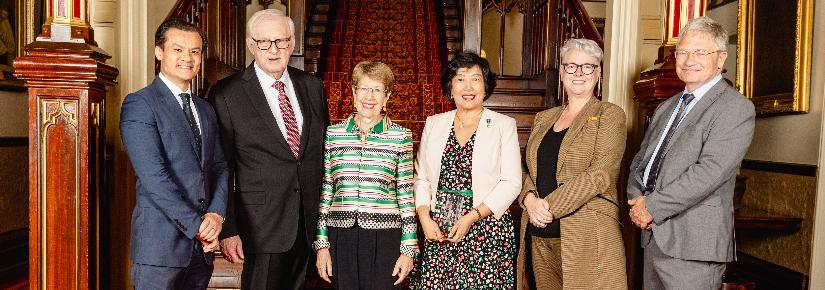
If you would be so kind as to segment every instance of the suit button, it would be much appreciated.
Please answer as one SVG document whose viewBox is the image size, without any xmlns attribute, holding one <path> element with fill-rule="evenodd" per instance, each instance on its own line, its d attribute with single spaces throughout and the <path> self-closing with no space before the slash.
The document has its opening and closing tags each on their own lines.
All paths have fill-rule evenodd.
<svg viewBox="0 0 825 290">
<path fill-rule="evenodd" d="M 297 166 L 301 167 L 299 166 L 301 166 L 301 162 L 299 160 L 297 163 Z"/>
<path fill-rule="evenodd" d="M 300 189 L 298 188 L 294 188 L 294 192 L 296 192 L 296 193 L 300 191 Z"/>
</svg>

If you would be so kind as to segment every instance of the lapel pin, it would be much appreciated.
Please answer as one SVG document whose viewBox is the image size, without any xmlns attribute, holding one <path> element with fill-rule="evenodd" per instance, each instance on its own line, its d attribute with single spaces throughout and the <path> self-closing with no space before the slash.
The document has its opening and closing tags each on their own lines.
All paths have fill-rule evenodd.
<svg viewBox="0 0 825 290">
<path fill-rule="evenodd" d="M 489 128 L 491 127 L 491 120 L 490 118 L 486 118 L 486 127 Z"/>
<path fill-rule="evenodd" d="M 600 118 L 597 116 L 590 116 L 589 118 L 588 116 L 587 123 L 591 123 L 590 122 L 598 120 Z"/>
</svg>

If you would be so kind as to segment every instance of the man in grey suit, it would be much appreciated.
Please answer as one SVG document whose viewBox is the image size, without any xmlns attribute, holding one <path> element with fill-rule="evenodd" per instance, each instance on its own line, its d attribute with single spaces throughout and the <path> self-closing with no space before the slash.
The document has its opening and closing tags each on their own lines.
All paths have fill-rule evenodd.
<svg viewBox="0 0 825 290">
<path fill-rule="evenodd" d="M 131 233 L 132 278 L 135 289 L 206 289 L 212 273 L 214 256 L 211 252 L 216 249 L 226 209 L 228 170 L 222 151 L 216 114 L 206 101 L 191 94 L 190 82 L 198 73 L 206 40 L 195 25 L 174 19 L 162 23 L 155 34 L 155 56 L 160 62 L 160 72 L 152 84 L 126 97 L 122 105 L 120 126 L 122 139 L 136 175 L 136 205 L 132 214 Z"/>
<path fill-rule="evenodd" d="M 675 51 L 677 75 L 686 85 L 685 90 L 662 103 L 655 112 L 639 151 L 633 159 L 627 187 L 631 220 L 642 229 L 642 245 L 644 249 L 644 286 L 646 290 L 669 289 L 719 289 L 726 263 L 735 259 L 732 197 L 737 170 L 753 136 L 755 111 L 752 103 L 727 84 L 720 74 L 727 55 L 726 49 L 728 34 L 718 23 L 709 18 L 703 17 L 690 21 L 682 30 Z"/>
</svg>

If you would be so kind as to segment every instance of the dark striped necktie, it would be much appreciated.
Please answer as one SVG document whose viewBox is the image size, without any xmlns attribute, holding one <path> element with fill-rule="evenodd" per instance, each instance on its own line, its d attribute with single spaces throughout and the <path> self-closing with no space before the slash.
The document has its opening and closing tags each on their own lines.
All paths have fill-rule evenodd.
<svg viewBox="0 0 825 290">
<path fill-rule="evenodd" d="M 676 115 L 666 133 L 665 137 L 662 141 L 651 167 L 646 184 L 644 192 L 647 194 L 651 193 L 655 188 L 662 161 L 671 138 L 683 119 L 687 107 L 695 97 L 693 94 L 684 94 L 681 99 L 681 103 Z"/>
</svg>

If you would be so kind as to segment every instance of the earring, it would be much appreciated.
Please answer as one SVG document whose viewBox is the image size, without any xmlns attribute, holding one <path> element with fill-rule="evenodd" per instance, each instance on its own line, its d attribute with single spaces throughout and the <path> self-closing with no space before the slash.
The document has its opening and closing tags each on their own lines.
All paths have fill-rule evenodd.
<svg viewBox="0 0 825 290">
<path fill-rule="evenodd" d="M 602 96 L 602 91 L 601 84 L 602 80 L 600 77 L 597 82 L 597 95 L 600 99 Z"/>
</svg>

